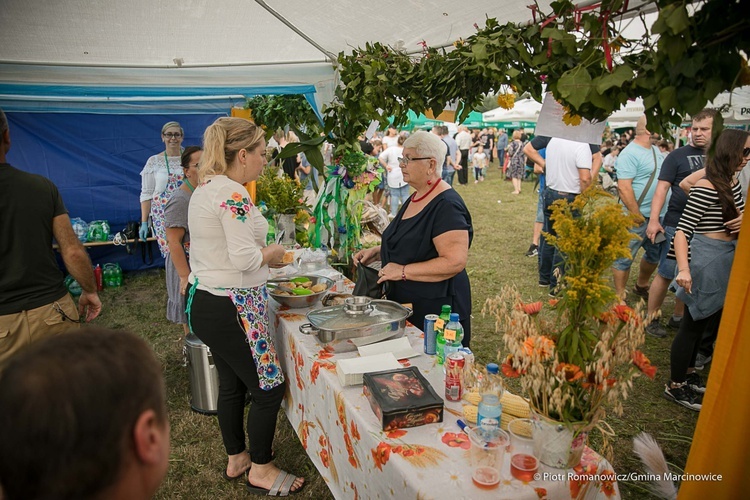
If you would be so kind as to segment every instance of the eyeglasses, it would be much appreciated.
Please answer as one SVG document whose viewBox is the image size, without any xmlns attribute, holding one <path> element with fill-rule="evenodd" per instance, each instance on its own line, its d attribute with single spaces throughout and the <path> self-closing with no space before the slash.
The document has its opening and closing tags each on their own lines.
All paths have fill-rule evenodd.
<svg viewBox="0 0 750 500">
<path fill-rule="evenodd" d="M 62 317 L 64 321 L 65 320 L 75 323 L 84 323 L 85 319 L 80 317 L 77 321 L 69 317 L 64 311 L 58 302 L 55 302 L 53 305 L 54 310 L 60 314 L 61 314 Z"/>
<path fill-rule="evenodd" d="M 401 157 L 397 158 L 399 164 L 402 165 L 407 166 L 410 162 L 414 161 L 423 160 L 428 160 L 432 158 L 430 157 L 420 157 L 414 158 L 404 157 Z"/>
<path fill-rule="evenodd" d="M 744 157 L 750 156 L 750 148 L 744 148 L 743 151 L 743 156 L 746 156 Z"/>
<path fill-rule="evenodd" d="M 182 137 L 182 133 L 174 133 L 168 132 L 170 133 L 164 133 L 163 136 L 169 139 L 180 138 Z"/>
</svg>

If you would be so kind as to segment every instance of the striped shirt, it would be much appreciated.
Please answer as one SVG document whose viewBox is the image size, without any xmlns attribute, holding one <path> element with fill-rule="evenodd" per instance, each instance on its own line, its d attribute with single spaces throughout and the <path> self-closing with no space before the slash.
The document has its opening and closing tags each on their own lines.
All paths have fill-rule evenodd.
<svg viewBox="0 0 750 500">
<path fill-rule="evenodd" d="M 684 232 L 689 241 L 693 234 L 700 234 L 722 232 L 726 230 L 723 219 L 721 206 L 717 191 L 712 188 L 693 186 L 690 191 L 689 197 L 676 229 Z M 740 212 L 744 212 L 745 203 L 741 193 L 741 185 L 737 183 L 731 188 L 735 204 Z M 673 240 L 667 258 L 676 259 Z M 690 260 L 690 252 L 688 248 L 688 257 Z"/>
</svg>

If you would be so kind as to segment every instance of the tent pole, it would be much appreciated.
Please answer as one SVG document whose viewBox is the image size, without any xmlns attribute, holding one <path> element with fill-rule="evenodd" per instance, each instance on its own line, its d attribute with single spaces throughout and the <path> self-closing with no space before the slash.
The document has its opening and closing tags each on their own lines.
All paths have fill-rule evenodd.
<svg viewBox="0 0 750 500">
<path fill-rule="evenodd" d="M 263 0 L 255 0 L 255 2 L 288 27 L 321 52 L 332 61 L 336 61 L 336 55 L 328 51 L 312 39 L 271 7 Z"/>
</svg>

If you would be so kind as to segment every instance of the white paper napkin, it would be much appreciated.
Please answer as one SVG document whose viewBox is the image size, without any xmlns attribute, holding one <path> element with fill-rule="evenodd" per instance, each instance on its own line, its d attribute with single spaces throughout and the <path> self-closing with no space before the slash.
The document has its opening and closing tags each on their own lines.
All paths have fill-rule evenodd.
<svg viewBox="0 0 750 500">
<path fill-rule="evenodd" d="M 342 359 L 337 361 L 337 374 L 342 386 L 363 384 L 363 374 L 385 370 L 401 368 L 401 365 L 395 357 L 390 353 L 383 353 L 375 355 L 356 357 L 357 358 Z"/>
<path fill-rule="evenodd" d="M 392 353 L 397 360 L 418 356 L 420 353 L 413 349 L 407 337 L 401 337 L 399 338 L 366 345 L 358 346 L 358 350 L 361 356 L 368 356 L 385 353 Z"/>
</svg>

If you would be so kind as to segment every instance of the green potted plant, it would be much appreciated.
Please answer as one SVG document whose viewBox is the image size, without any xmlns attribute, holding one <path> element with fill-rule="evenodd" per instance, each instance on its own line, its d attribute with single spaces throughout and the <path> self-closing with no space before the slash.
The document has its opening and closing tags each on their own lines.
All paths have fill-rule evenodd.
<svg viewBox="0 0 750 500">
<path fill-rule="evenodd" d="M 281 245 L 292 245 L 296 244 L 295 229 L 295 223 L 300 213 L 307 214 L 309 210 L 304 201 L 304 189 L 297 179 L 292 179 L 285 175 L 280 175 L 277 167 L 269 165 L 263 171 L 257 182 L 257 201 L 259 206 L 265 205 L 265 213 L 266 217 L 273 220 L 278 232 L 283 230 L 284 234 L 280 241 Z"/>
</svg>

